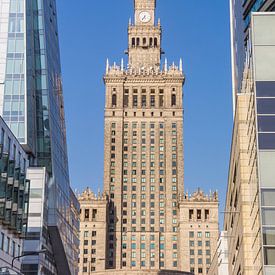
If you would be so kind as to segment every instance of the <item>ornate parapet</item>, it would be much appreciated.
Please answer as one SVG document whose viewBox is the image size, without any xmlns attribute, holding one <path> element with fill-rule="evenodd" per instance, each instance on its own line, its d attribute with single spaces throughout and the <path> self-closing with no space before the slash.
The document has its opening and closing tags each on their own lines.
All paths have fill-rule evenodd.
<svg viewBox="0 0 275 275">
<path fill-rule="evenodd" d="M 79 196 L 78 194 L 78 200 L 79 202 L 86 201 L 107 201 L 108 199 L 108 197 L 106 193 L 104 193 L 98 192 L 97 194 L 92 191 L 88 186 Z"/>
<path fill-rule="evenodd" d="M 199 187 L 198 190 L 189 196 L 188 192 L 184 193 L 185 194 L 180 195 L 180 201 L 183 202 L 218 202 L 218 191 L 210 192 L 207 196 Z"/>
</svg>

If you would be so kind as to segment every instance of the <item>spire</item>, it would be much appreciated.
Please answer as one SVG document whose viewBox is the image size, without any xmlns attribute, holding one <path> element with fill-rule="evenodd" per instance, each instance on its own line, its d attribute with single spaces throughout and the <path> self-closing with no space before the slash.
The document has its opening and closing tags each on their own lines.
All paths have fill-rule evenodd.
<svg viewBox="0 0 275 275">
<path fill-rule="evenodd" d="M 124 69 L 124 59 L 122 57 L 121 62 L 121 71 L 125 70 Z"/>
<path fill-rule="evenodd" d="M 180 58 L 179 66 L 180 72 L 183 72 L 183 69 L 182 58 Z"/>
<path fill-rule="evenodd" d="M 168 70 L 168 65 L 167 58 L 165 58 L 164 71 L 167 72 Z"/>
<path fill-rule="evenodd" d="M 106 64 L 106 74 L 108 74 L 109 70 L 109 59 L 107 57 Z"/>
</svg>

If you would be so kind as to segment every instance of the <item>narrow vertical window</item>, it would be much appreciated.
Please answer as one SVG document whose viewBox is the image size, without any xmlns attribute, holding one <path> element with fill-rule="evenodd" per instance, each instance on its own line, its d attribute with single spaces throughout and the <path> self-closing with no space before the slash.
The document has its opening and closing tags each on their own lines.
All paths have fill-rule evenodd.
<svg viewBox="0 0 275 275">
<path fill-rule="evenodd" d="M 157 47 L 158 45 L 158 39 L 156 38 L 154 38 L 154 47 Z"/>
<path fill-rule="evenodd" d="M 129 101 L 129 90 L 127 89 L 124 91 L 123 102 L 124 107 L 128 107 Z"/>
<path fill-rule="evenodd" d="M 114 108 L 117 104 L 117 98 L 116 94 L 113 94 L 112 97 L 112 105 Z"/>
<path fill-rule="evenodd" d="M 174 94 L 172 94 L 171 102 L 172 104 L 170 105 L 175 106 L 176 106 L 176 95 Z"/>
<path fill-rule="evenodd" d="M 132 38 L 132 47 L 135 47 L 135 38 Z"/>
<path fill-rule="evenodd" d="M 146 107 L 146 95 L 142 95 L 142 107 Z"/>
<path fill-rule="evenodd" d="M 159 97 L 159 107 L 163 107 L 164 105 L 164 97 L 165 96 L 161 95 Z"/>
<path fill-rule="evenodd" d="M 150 103 L 151 107 L 155 107 L 155 96 L 153 95 L 151 95 L 150 99 Z"/>
<path fill-rule="evenodd" d="M 137 107 L 138 105 L 138 96 L 137 95 L 133 95 L 133 107 Z"/>
</svg>

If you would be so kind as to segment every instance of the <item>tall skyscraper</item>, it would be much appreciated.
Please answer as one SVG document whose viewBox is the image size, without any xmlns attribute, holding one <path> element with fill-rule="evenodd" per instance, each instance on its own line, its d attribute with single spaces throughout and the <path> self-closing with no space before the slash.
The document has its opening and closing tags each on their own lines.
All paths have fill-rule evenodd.
<svg viewBox="0 0 275 275">
<path fill-rule="evenodd" d="M 78 203 L 70 189 L 67 155 L 63 97 L 60 64 L 57 21 L 57 13 L 55 0 L 37 0 L 33 1 L 17 0 L 0 0 L 0 114 L 23 146 L 29 156 L 30 164 L 41 167 L 45 166 L 49 179 L 45 187 L 44 197 L 41 202 L 45 207 L 43 222 L 38 224 L 30 223 L 28 229 L 29 237 L 25 247 L 27 250 L 38 249 L 50 243 L 49 254 L 44 257 L 44 262 L 50 262 L 52 267 L 49 271 L 41 261 L 26 264 L 23 271 L 27 274 L 68 274 L 77 272 L 77 238 L 75 228 L 76 224 L 72 224 L 74 214 L 71 209 L 71 201 Z"/>
<path fill-rule="evenodd" d="M 110 205 L 107 267 L 116 269 L 149 270 L 183 270 L 179 260 L 180 250 L 177 245 L 179 238 L 178 226 L 179 220 L 178 197 L 183 191 L 183 95 L 182 87 L 184 82 L 181 61 L 178 67 L 174 64 L 168 67 L 166 60 L 161 69 L 161 59 L 162 51 L 161 44 L 162 32 L 160 21 L 156 24 L 155 16 L 156 0 L 134 0 L 134 24 L 129 23 L 128 30 L 128 64 L 125 69 L 123 61 L 120 66 L 107 64 L 106 74 L 104 78 L 106 87 L 105 124 L 105 146 L 104 189 L 110 198 Z"/>
<path fill-rule="evenodd" d="M 245 1 L 242 6 L 238 6 L 237 2 L 232 1 L 232 49 L 233 57 L 232 61 L 235 111 L 233 135 L 230 164 L 226 203 L 224 230 L 228 232 L 228 250 L 229 274 L 259 274 L 270 275 L 275 273 L 275 251 L 274 247 L 275 225 L 275 205 L 274 198 L 275 186 L 274 181 L 275 153 L 275 106 L 274 102 L 275 94 L 275 13 L 270 11 L 274 11 L 275 1 Z"/>
</svg>

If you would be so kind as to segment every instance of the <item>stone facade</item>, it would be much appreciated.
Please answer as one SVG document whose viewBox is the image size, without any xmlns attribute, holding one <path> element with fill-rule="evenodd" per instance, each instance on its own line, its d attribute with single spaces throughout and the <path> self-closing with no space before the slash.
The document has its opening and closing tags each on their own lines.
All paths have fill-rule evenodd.
<svg viewBox="0 0 275 275">
<path fill-rule="evenodd" d="M 216 249 L 218 236 L 219 236 L 218 213 L 218 197 L 217 192 L 211 193 L 209 195 L 205 195 L 202 190 L 198 189 L 199 190 L 190 196 L 187 194 L 181 197 L 179 205 L 180 211 L 180 223 L 179 227 L 180 233 L 180 256 L 181 262 L 185 269 L 190 271 L 195 274 L 201 274 L 206 275 L 208 271 Z"/>
<path fill-rule="evenodd" d="M 108 223 L 107 220 L 108 200 L 106 196 L 101 194 L 95 195 L 91 190 L 87 188 L 78 198 L 80 205 L 80 237 L 79 235 L 80 243 L 79 268 L 79 274 L 90 274 L 90 272 L 99 271 L 105 270 L 106 248 L 107 230 Z"/>
<path fill-rule="evenodd" d="M 179 238 L 178 225 L 179 220 L 178 195 L 183 192 L 183 93 L 182 88 L 184 81 L 181 62 L 178 67 L 174 64 L 168 67 L 167 61 L 161 69 L 161 24 L 155 24 L 155 0 L 135 0 L 135 22 L 128 27 L 129 42 L 128 47 L 129 64 L 125 68 L 123 64 L 110 66 L 108 61 L 104 79 L 106 87 L 105 120 L 105 135 L 104 190 L 110 198 L 110 205 L 107 267 L 120 270 L 161 269 L 182 270 L 181 264 L 178 257 L 179 253 L 178 242 Z"/>
</svg>

